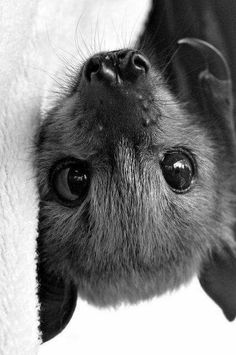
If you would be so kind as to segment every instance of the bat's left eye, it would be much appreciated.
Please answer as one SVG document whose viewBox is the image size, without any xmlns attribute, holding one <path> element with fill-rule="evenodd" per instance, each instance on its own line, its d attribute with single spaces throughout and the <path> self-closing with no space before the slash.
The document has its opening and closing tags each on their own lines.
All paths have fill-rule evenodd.
<svg viewBox="0 0 236 355">
<path fill-rule="evenodd" d="M 68 158 L 58 162 L 52 169 L 50 177 L 50 184 L 54 193 L 61 203 L 67 206 L 71 206 L 72 207 L 81 204 L 86 197 L 88 193 L 90 185 L 90 168 L 87 162 L 80 160 L 72 158 Z"/>
<path fill-rule="evenodd" d="M 193 157 L 188 153 L 184 151 L 180 150 L 173 151 L 167 152 L 161 162 L 161 167 L 163 175 L 166 181 L 172 190 L 177 193 L 183 193 L 188 191 L 191 186 L 195 176 L 195 166 Z"/>
</svg>

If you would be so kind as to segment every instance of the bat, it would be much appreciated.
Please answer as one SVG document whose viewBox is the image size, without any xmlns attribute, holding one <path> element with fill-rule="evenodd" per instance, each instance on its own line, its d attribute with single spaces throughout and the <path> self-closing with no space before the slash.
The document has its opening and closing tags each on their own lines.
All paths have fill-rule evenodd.
<svg viewBox="0 0 236 355">
<path fill-rule="evenodd" d="M 43 341 L 49 340 L 64 328 L 72 316 L 76 303 L 77 295 L 100 307 L 119 305 L 123 302 L 136 303 L 177 288 L 197 274 L 203 288 L 222 309 L 229 320 L 234 320 L 236 313 L 236 246 L 234 229 L 235 223 L 235 164 L 236 160 L 233 95 L 233 76 L 232 65 L 234 54 L 233 46 L 227 38 L 228 30 L 219 16 L 220 7 L 219 2 L 192 2 L 193 8 L 184 2 L 190 14 L 195 20 L 193 28 L 186 23 L 179 25 L 184 13 L 181 5 L 173 1 L 154 1 L 143 33 L 133 48 L 123 48 L 108 52 L 98 52 L 91 56 L 69 76 L 67 88 L 59 96 L 48 112 L 39 130 L 36 141 L 36 159 L 40 199 L 38 253 L 39 257 L 38 270 L 41 328 Z M 202 27 L 199 19 L 205 23 Z"/>
</svg>

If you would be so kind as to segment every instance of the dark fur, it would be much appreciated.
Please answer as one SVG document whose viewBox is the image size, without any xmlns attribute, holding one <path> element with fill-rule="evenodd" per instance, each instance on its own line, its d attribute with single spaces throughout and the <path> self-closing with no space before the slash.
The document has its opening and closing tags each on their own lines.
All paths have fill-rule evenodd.
<svg viewBox="0 0 236 355">
<path fill-rule="evenodd" d="M 45 272 L 75 285 L 80 296 L 99 306 L 116 305 L 122 302 L 135 302 L 149 298 L 175 288 L 187 281 L 195 274 L 201 272 L 201 267 L 213 250 L 218 254 L 226 246 L 232 251 L 235 247 L 233 227 L 235 223 L 235 146 L 230 109 L 224 113 L 219 110 L 212 115 L 218 99 L 213 99 L 212 108 L 206 106 L 203 99 L 212 100 L 202 86 L 191 92 L 191 98 L 185 94 L 183 101 L 176 96 L 178 78 L 187 67 L 181 60 L 173 63 L 169 84 L 164 77 L 156 55 L 149 55 L 152 65 L 147 82 L 138 84 L 128 97 L 108 93 L 107 100 L 99 110 L 94 108 L 92 100 L 88 106 L 86 93 L 79 74 L 77 80 L 48 113 L 42 125 L 37 144 L 38 179 L 40 196 L 39 237 L 40 264 Z M 92 168 L 91 186 L 87 197 L 80 207 L 73 208 L 62 206 L 55 198 L 49 184 L 50 169 L 57 161 L 66 157 L 74 157 L 88 161 Z M 195 157 L 197 174 L 192 188 L 185 194 L 177 194 L 170 189 L 163 177 L 160 162 L 165 152 L 176 147 L 188 149 Z M 148 55 L 153 44 L 144 37 L 140 41 L 139 47 Z M 185 87 L 196 87 L 199 77 L 186 77 Z M 142 123 L 149 118 L 152 122 L 147 128 Z M 195 73 L 199 74 L 202 67 L 195 66 Z"/>
</svg>

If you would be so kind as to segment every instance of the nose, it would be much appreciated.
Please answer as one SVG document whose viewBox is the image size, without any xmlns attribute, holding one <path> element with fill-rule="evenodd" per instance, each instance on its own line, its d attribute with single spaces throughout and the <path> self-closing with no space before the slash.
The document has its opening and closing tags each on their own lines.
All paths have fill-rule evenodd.
<svg viewBox="0 0 236 355">
<path fill-rule="evenodd" d="M 122 82 L 126 81 L 134 83 L 136 81 L 141 77 L 147 75 L 150 68 L 150 64 L 148 60 L 144 55 L 137 51 L 131 50 L 119 50 L 121 51 L 116 51 L 98 54 L 90 58 L 85 65 L 83 72 L 83 74 L 86 80 L 91 83 L 99 81 L 104 82 L 120 84 Z"/>
</svg>

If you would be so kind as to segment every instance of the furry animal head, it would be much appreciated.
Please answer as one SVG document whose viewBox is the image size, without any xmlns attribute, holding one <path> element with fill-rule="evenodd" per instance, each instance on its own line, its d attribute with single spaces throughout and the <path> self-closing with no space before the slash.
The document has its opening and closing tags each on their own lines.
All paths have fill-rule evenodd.
<svg viewBox="0 0 236 355">
<path fill-rule="evenodd" d="M 235 150 L 234 131 L 232 127 L 232 108 L 230 82 L 216 79 L 209 71 L 202 72 L 199 78 L 201 97 L 201 107 L 197 110 L 180 100 L 171 92 L 159 68 L 139 50 L 120 50 L 112 52 L 100 53 L 88 59 L 75 75 L 65 95 L 61 96 L 42 124 L 37 143 L 37 161 L 40 198 L 39 235 L 39 279 L 42 285 L 41 290 L 44 341 L 57 333 L 61 325 L 52 325 L 52 331 L 47 328 L 52 321 L 53 315 L 45 315 L 50 307 L 51 295 L 61 295 L 58 304 L 63 304 L 65 324 L 70 317 L 76 299 L 67 295 L 75 294 L 77 289 L 80 296 L 99 306 L 116 305 L 122 302 L 135 302 L 149 298 L 175 288 L 187 281 L 195 274 L 201 272 L 204 263 L 213 252 L 218 254 L 226 248 L 232 251 L 235 246 L 233 227 L 235 222 L 234 211 L 234 190 Z M 203 42 L 191 39 L 184 42 L 196 48 L 201 52 L 205 46 Z M 61 308 L 57 304 L 54 316 L 59 316 Z M 45 292 L 50 285 L 53 291 Z"/>
</svg>

